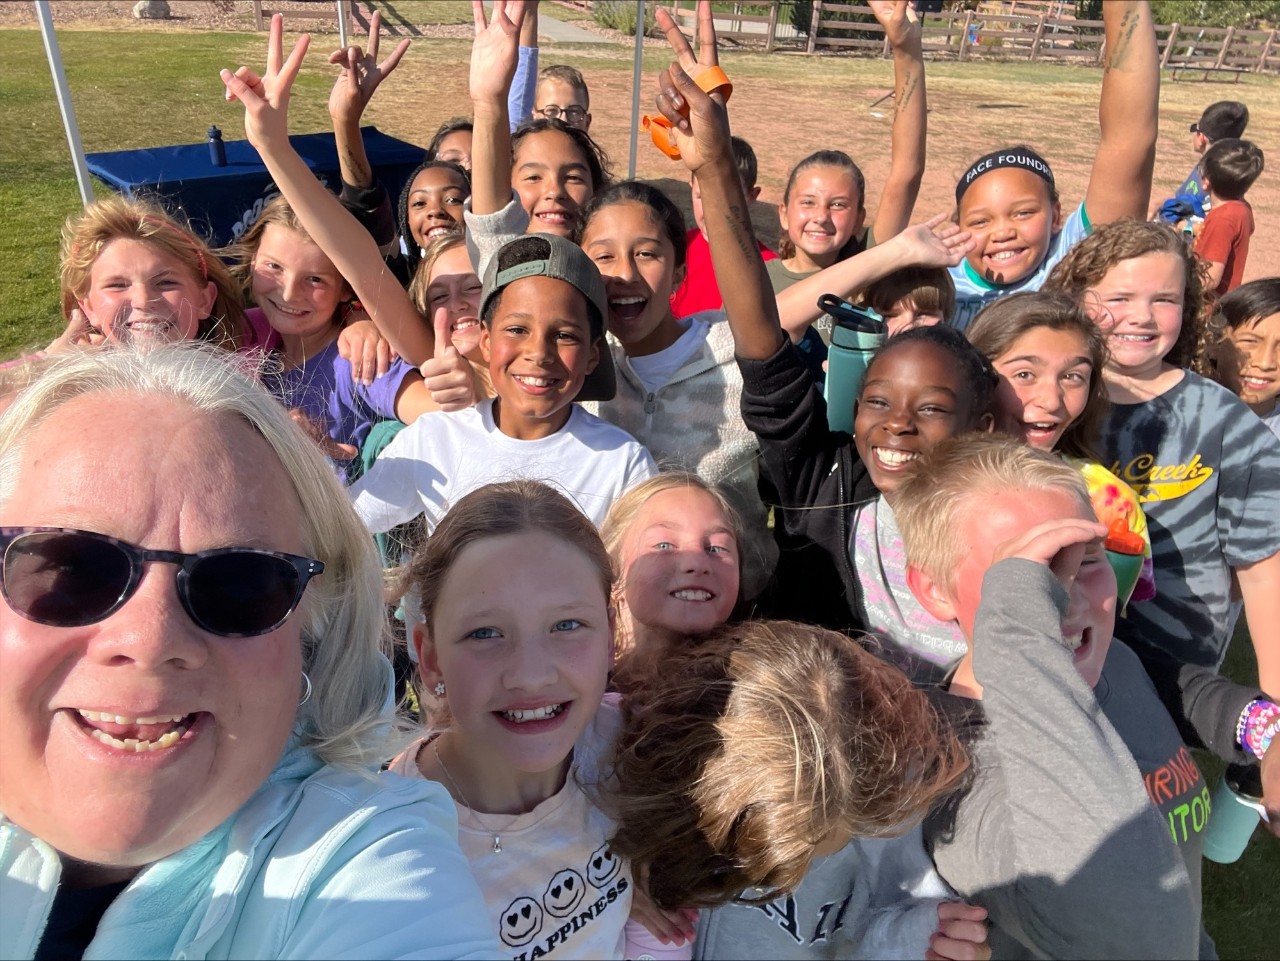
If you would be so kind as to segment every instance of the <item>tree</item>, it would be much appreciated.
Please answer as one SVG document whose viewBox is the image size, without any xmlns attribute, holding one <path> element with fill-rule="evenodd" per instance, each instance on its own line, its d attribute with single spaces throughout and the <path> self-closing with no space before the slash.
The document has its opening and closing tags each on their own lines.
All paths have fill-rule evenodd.
<svg viewBox="0 0 1280 961">
<path fill-rule="evenodd" d="M 1256 28 L 1261 23 L 1273 24 L 1280 20 L 1280 0 L 1151 0 L 1152 15 L 1156 23 L 1166 24 L 1176 22 L 1186 26 L 1234 27 L 1248 29 Z M 1077 16 L 1082 5 L 1088 4 L 1092 0 L 1077 0 Z"/>
</svg>

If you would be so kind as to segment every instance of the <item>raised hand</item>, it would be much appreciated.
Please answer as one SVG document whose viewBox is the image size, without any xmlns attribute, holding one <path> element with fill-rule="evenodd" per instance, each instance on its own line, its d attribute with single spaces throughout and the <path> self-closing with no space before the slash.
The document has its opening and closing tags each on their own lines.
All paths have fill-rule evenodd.
<svg viewBox="0 0 1280 961">
<path fill-rule="evenodd" d="M 465 409 L 477 403 L 475 380 L 469 363 L 452 340 L 451 324 L 446 307 L 440 307 L 435 312 L 433 319 L 435 338 L 434 356 L 419 368 L 432 399 L 444 411 L 456 411 Z"/>
<path fill-rule="evenodd" d="M 952 267 L 958 265 L 973 248 L 972 234 L 949 221 L 947 214 L 939 214 L 924 223 L 911 226 L 889 241 L 899 245 L 912 265 L 936 267 Z"/>
<path fill-rule="evenodd" d="M 378 62 L 381 21 L 380 12 L 374 12 L 370 20 L 367 47 L 351 46 L 332 52 L 328 63 L 338 65 L 340 69 L 329 97 L 328 107 L 331 117 L 336 121 L 358 122 L 380 83 L 393 72 L 411 43 L 410 39 L 404 38 L 384 61 Z"/>
<path fill-rule="evenodd" d="M 1065 589 L 1069 589 L 1079 571 L 1090 542 L 1103 540 L 1107 533 L 1107 527 L 1097 521 L 1078 518 L 1065 518 L 1042 523 L 998 545 L 993 554 L 992 565 L 1009 558 L 1021 558 L 1048 567 Z"/>
<path fill-rule="evenodd" d="M 244 104 L 246 136 L 252 145 L 261 151 L 288 139 L 288 105 L 290 92 L 310 43 L 309 34 L 301 35 L 287 58 L 282 59 L 283 39 L 283 17 L 277 13 L 272 16 L 268 41 L 266 71 L 260 76 L 249 68 L 242 66 L 233 73 L 225 69 L 219 71 L 229 100 L 238 100 Z"/>
<path fill-rule="evenodd" d="M 525 0 L 494 0 L 491 17 L 487 20 L 482 0 L 473 0 L 473 12 L 475 31 L 470 64 L 469 91 L 473 103 L 505 103 L 518 64 L 520 31 L 525 13 Z"/>
<path fill-rule="evenodd" d="M 696 58 L 689 43 L 669 13 L 661 7 L 657 12 L 657 21 L 677 59 L 659 78 L 658 108 L 672 125 L 671 137 L 689 171 L 695 172 L 713 159 L 725 156 L 730 148 L 730 131 L 723 97 L 719 92 L 708 94 L 697 85 L 696 78 L 703 72 L 718 65 L 717 45 L 711 6 L 707 0 L 700 0 L 698 8 L 698 28 L 699 50 Z"/>
<path fill-rule="evenodd" d="M 871 9 L 877 20 L 884 28 L 891 47 L 900 47 L 912 40 L 919 41 L 921 36 L 921 24 L 912 7 L 911 0 L 867 0 L 867 4 Z"/>
</svg>

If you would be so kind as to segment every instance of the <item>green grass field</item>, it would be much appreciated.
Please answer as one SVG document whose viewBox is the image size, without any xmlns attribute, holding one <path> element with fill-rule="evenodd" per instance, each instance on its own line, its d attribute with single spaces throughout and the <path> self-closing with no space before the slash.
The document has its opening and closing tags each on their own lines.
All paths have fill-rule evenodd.
<svg viewBox="0 0 1280 961">
<path fill-rule="evenodd" d="M 44 344 L 60 329 L 56 276 L 59 226 L 80 207 L 71 162 L 38 32 L 33 29 L 0 30 L 0 112 L 5 132 L 0 147 L 0 358 Z M 243 137 L 240 107 L 223 102 L 218 68 L 261 63 L 263 39 L 253 33 L 105 31 L 71 29 L 58 31 L 84 143 L 89 152 L 202 141 L 211 122 L 222 127 L 228 139 Z M 1224 958 L 1274 958 L 1280 943 L 1280 912 L 1274 907 L 1280 886 L 1280 844 L 1258 832 L 1241 862 L 1232 866 L 1205 865 L 1205 918 Z M 389 133 L 422 144 L 441 120 L 465 108 L 466 41 L 440 40 L 406 58 L 398 108 L 375 100 L 366 119 Z M 930 64 L 930 98 L 941 115 L 952 102 L 997 98 L 1064 104 L 1096 96 L 1097 72 L 1079 68 L 1048 68 L 1027 64 L 939 64 Z M 729 54 L 724 60 L 742 88 L 735 96 L 750 109 L 762 109 L 781 90 L 800 107 L 856 82 L 867 88 L 889 82 L 883 62 L 748 54 Z M 321 64 L 321 39 L 299 79 L 292 107 L 291 130 L 304 132 L 328 129 L 325 103 L 332 76 Z M 557 60 L 592 70 L 592 84 L 617 100 L 629 83 L 630 53 L 615 47 L 579 46 L 557 52 Z M 469 4 L 405 1 L 379 4 L 388 20 L 429 14 L 432 22 L 470 22 Z M 782 157 L 761 149 L 761 183 L 775 192 L 789 162 L 809 149 L 798 141 Z M 627 121 L 598 110 L 602 140 L 624 167 Z M 1243 628 L 1227 661 L 1227 673 L 1243 682 L 1257 677 Z M 1242 87 L 1263 126 L 1280 104 L 1275 85 Z M 1171 85 L 1161 96 L 1170 109 L 1189 113 L 1206 94 L 1201 88 Z M 1067 165 L 1085 150 L 1068 133 L 1036 129 Z M 672 176 L 671 165 L 642 153 L 641 176 Z M 646 51 L 645 72 L 649 78 L 669 59 L 659 51 Z M 946 151 L 955 135 L 939 120 L 934 128 L 940 151 Z M 945 155 L 934 176 L 945 182 L 951 167 Z M 1207 775 L 1216 782 L 1218 765 L 1201 756 Z M 1185 137 L 1185 126 L 1169 135 L 1175 146 Z"/>
</svg>

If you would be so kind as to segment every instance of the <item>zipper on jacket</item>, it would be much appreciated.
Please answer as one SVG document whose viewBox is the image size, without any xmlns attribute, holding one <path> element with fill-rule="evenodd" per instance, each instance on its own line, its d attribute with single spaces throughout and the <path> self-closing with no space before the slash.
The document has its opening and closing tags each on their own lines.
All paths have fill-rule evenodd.
<svg viewBox="0 0 1280 961">
<path fill-rule="evenodd" d="M 653 425 L 653 416 L 656 409 L 656 394 L 651 392 L 646 394 L 643 408 L 645 416 L 645 432 L 647 436 L 652 431 Z"/>
</svg>

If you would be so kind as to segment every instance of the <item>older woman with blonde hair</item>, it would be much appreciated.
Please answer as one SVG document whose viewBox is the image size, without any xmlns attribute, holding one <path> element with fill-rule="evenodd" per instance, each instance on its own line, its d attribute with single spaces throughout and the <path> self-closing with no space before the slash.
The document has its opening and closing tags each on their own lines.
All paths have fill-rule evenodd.
<svg viewBox="0 0 1280 961">
<path fill-rule="evenodd" d="M 282 407 L 218 350 L 172 344 L 147 350 L 76 351 L 52 363 L 0 418 L 0 661 L 0 920 L 6 957 L 496 957 L 482 899 L 456 843 L 456 814 L 444 790 L 434 783 L 376 775 L 380 761 L 395 748 L 378 558 L 330 468 Z"/>
</svg>

